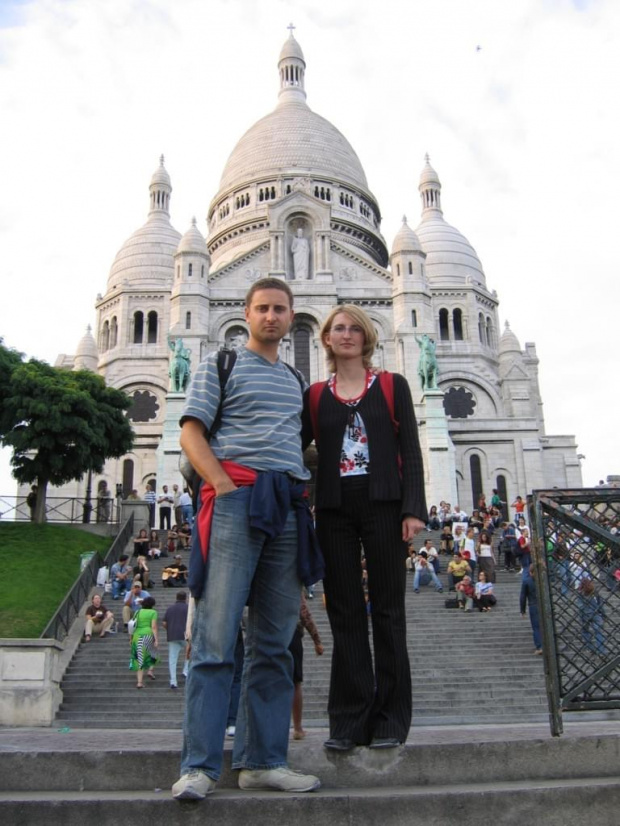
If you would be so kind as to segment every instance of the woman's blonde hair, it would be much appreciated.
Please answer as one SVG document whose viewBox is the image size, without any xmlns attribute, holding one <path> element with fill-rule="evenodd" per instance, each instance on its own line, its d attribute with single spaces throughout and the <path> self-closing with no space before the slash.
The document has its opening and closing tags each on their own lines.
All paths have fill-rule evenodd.
<svg viewBox="0 0 620 826">
<path fill-rule="evenodd" d="M 364 333 L 364 343 L 362 351 L 362 359 L 364 367 L 368 368 L 371 366 L 372 358 L 378 342 L 377 333 L 369 316 L 358 305 L 344 304 L 335 307 L 330 311 L 321 328 L 320 335 L 321 341 L 325 350 L 329 372 L 336 372 L 336 365 L 333 351 L 326 341 L 326 337 L 330 333 L 335 317 L 340 314 L 347 314 L 355 323 L 361 327 Z"/>
</svg>

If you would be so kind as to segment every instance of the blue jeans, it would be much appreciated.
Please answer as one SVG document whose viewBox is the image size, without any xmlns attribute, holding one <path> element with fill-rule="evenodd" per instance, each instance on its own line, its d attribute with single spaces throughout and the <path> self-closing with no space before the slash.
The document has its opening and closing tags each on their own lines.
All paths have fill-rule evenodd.
<svg viewBox="0 0 620 826">
<path fill-rule="evenodd" d="M 434 585 L 436 590 L 442 590 L 443 587 L 434 570 L 430 564 L 425 571 L 422 584 L 424 585 L 432 583 Z M 420 585 L 421 573 L 420 571 L 415 571 L 413 586 L 414 590 L 419 590 Z"/>
<path fill-rule="evenodd" d="M 282 535 L 268 542 L 263 533 L 249 527 L 248 514 L 251 488 L 243 487 L 216 498 L 203 594 L 197 602 L 192 632 L 191 667 L 187 683 L 182 762 L 182 774 L 197 768 L 216 781 L 221 773 L 224 739 L 235 667 L 235 649 L 244 606 L 249 605 L 245 644 L 245 657 L 233 752 L 233 768 L 266 769 L 286 766 L 293 691 L 292 657 L 288 649 L 299 616 L 301 585 L 297 572 L 297 528 L 295 514 L 290 511 Z"/>
<path fill-rule="evenodd" d="M 117 599 L 121 592 L 125 592 L 130 589 L 131 581 L 113 579 L 111 583 L 112 589 L 112 593 L 113 599 Z"/>
<path fill-rule="evenodd" d="M 528 600 L 529 604 L 529 615 L 535 648 L 540 650 L 542 647 L 542 639 L 540 627 L 538 605 Z"/>
<path fill-rule="evenodd" d="M 173 641 L 168 641 L 168 653 L 169 667 L 170 685 L 177 685 L 177 665 L 179 657 L 182 653 L 183 657 L 183 675 L 187 678 L 188 670 L 188 664 L 185 658 L 185 654 L 186 644 L 184 640 L 177 640 Z"/>
</svg>

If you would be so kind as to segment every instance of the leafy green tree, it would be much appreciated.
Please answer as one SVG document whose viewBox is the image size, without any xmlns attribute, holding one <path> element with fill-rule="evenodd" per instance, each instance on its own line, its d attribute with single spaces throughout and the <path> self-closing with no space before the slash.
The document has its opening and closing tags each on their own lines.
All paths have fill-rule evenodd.
<svg viewBox="0 0 620 826">
<path fill-rule="evenodd" d="M 106 386 L 101 376 L 87 371 L 70 371 L 53 367 L 43 362 L 32 360 L 13 367 L 8 385 L 4 390 L 1 440 L 13 449 L 13 474 L 20 483 L 36 483 L 38 487 L 34 521 L 45 521 L 45 502 L 48 483 L 57 486 L 82 477 L 88 471 L 101 472 L 107 458 L 119 458 L 132 448 L 133 432 L 125 413 L 132 402 L 123 392 Z"/>
</svg>

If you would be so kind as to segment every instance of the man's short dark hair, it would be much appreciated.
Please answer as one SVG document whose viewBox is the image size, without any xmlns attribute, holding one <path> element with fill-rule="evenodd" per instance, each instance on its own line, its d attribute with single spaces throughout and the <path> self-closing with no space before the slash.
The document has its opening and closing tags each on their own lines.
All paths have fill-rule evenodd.
<svg viewBox="0 0 620 826">
<path fill-rule="evenodd" d="M 119 556 L 119 560 L 120 562 L 125 561 L 129 558 L 127 554 L 123 554 Z"/>
<path fill-rule="evenodd" d="M 186 593 L 183 591 L 179 591 L 176 596 L 176 600 L 179 601 L 185 601 L 186 599 Z"/>
<path fill-rule="evenodd" d="M 280 290 L 288 296 L 291 310 L 293 308 L 294 298 L 292 291 L 286 282 L 278 278 L 272 277 L 271 277 L 258 280 L 251 286 L 245 298 L 245 304 L 246 308 L 250 308 L 253 296 L 258 290 L 273 289 Z"/>
</svg>

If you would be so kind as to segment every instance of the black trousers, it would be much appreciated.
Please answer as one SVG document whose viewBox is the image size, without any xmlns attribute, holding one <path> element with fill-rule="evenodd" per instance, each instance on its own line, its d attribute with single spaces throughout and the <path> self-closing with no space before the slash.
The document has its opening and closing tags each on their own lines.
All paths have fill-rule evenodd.
<svg viewBox="0 0 620 826">
<path fill-rule="evenodd" d="M 342 481 L 342 502 L 339 510 L 321 510 L 317 512 L 317 533 L 326 564 L 324 583 L 327 610 L 334 640 L 328 709 L 331 737 L 350 740 L 367 745 L 373 737 L 392 737 L 404 742 L 409 732 L 412 709 L 411 678 L 406 642 L 405 590 L 407 550 L 401 532 L 400 502 L 370 502 L 368 494 L 368 478 L 351 477 Z M 362 584 L 360 555 L 362 546 L 366 559 L 374 650 L 374 670 L 369 638 L 368 617 Z"/>
</svg>

